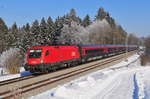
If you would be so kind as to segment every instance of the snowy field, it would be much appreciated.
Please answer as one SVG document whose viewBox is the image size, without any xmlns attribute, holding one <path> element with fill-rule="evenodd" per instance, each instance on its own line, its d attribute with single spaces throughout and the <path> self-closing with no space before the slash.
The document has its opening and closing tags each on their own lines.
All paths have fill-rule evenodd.
<svg viewBox="0 0 150 99">
<path fill-rule="evenodd" d="M 2 81 L 15 78 L 20 77 L 20 74 L 8 74 L 7 71 L 3 70 L 4 74 L 2 75 L 0 75 L 0 81 Z M 20 73 L 21 72 L 25 71 L 23 67 L 21 67 L 20 69 Z M 2 69 L 1 67 L 0 69 L 0 73 L 1 73 Z"/>
<path fill-rule="evenodd" d="M 31 99 L 150 99 L 150 78 L 149 80 L 150 74 L 150 68 L 149 66 L 141 67 L 140 65 L 139 56 L 137 55 L 133 55 L 132 57 L 128 58 L 128 61 L 124 61 L 108 68 L 95 72 L 79 78 L 64 85 L 60 85 L 48 91 L 42 93 L 36 96 L 33 96 L 29 98 Z"/>
</svg>

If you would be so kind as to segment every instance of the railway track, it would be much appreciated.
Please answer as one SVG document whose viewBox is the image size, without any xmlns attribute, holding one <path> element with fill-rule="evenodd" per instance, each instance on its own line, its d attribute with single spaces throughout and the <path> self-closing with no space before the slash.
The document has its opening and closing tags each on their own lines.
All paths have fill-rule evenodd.
<svg viewBox="0 0 150 99">
<path fill-rule="evenodd" d="M 34 77 L 35 76 L 30 75 L 32 76 L 19 77 L 15 78 L 2 81 L 0 81 L 0 86 L 6 85 L 9 84 L 20 81 L 30 79 Z"/>
<path fill-rule="evenodd" d="M 29 75 L 31 76 L 19 77 L 15 78 L 2 81 L 0 81 L 0 86 L 1 86 L 13 83 L 20 81 L 21 81 L 29 79 L 36 77 L 38 76 Z M 88 63 L 91 61 L 87 62 Z M 59 71 L 61 71 L 60 69 Z M 44 75 L 43 73 L 42 75 Z M 47 75 L 46 73 L 45 75 Z M 40 74 L 39 76 L 41 76 Z M 54 72 L 55 72 L 55 71 L 54 70 Z"/>
<path fill-rule="evenodd" d="M 73 76 L 78 75 L 85 72 L 90 70 L 93 69 L 97 68 L 101 66 L 105 65 L 118 60 L 124 57 L 124 55 L 120 55 L 122 56 L 115 57 L 111 57 L 111 59 L 107 59 L 104 61 L 102 61 L 98 63 L 91 65 L 87 67 L 82 68 L 72 71 L 58 75 L 53 77 L 47 78 L 43 80 L 39 81 L 23 86 L 18 87 L 16 91 L 13 92 L 10 90 L 5 91 L 0 93 L 0 98 L 5 99 L 9 99 L 15 96 L 18 96 L 23 94 L 27 92 L 31 92 L 30 91 L 38 89 L 43 87 L 57 82 L 68 78 Z"/>
</svg>

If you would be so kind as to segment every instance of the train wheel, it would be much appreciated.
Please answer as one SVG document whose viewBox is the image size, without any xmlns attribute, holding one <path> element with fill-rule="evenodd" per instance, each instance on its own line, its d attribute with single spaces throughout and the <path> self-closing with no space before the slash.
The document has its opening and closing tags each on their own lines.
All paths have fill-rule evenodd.
<svg viewBox="0 0 150 99">
<path fill-rule="evenodd" d="M 86 62 L 86 59 L 82 59 L 81 62 L 84 63 Z"/>
<path fill-rule="evenodd" d="M 67 65 L 68 68 L 72 66 L 71 65 L 69 62 Z"/>
<path fill-rule="evenodd" d="M 52 71 L 54 71 L 55 73 L 56 69 L 55 66 L 54 68 L 53 66 Z"/>
<path fill-rule="evenodd" d="M 66 69 L 68 67 L 68 63 L 65 63 L 64 66 Z"/>
<path fill-rule="evenodd" d="M 49 70 L 46 70 L 45 73 L 49 73 Z"/>
</svg>

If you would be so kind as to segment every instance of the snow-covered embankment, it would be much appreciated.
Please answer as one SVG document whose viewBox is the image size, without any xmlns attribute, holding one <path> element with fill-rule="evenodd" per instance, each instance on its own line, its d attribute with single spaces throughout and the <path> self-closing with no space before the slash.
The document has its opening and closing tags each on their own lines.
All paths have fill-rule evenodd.
<svg viewBox="0 0 150 99">
<path fill-rule="evenodd" d="M 150 79 L 149 81 L 150 73 L 150 67 L 146 66 L 147 67 L 141 67 L 140 64 L 139 55 L 136 54 L 128 58 L 128 61 L 123 61 L 115 65 L 110 67 L 90 74 L 79 78 L 64 85 L 61 85 L 48 91 L 43 93 L 36 96 L 30 97 L 33 99 L 47 98 L 54 99 L 145 99 L 150 99 Z"/>
</svg>

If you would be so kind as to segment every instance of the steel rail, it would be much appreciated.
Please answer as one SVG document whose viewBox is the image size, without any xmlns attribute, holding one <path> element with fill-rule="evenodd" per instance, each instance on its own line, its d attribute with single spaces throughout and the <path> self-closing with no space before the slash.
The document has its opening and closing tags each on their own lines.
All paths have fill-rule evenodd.
<svg viewBox="0 0 150 99">
<path fill-rule="evenodd" d="M 56 82 L 70 77 L 77 75 L 90 70 L 93 69 L 100 67 L 100 66 L 108 64 L 119 59 L 123 58 L 124 57 L 123 55 L 121 56 L 113 58 L 115 57 L 111 57 L 111 59 L 103 61 L 99 63 L 97 63 L 87 67 L 81 68 L 77 70 L 72 71 L 67 73 L 61 74 L 60 75 L 45 79 L 45 80 L 40 81 L 27 85 L 17 88 L 22 90 L 20 91 L 15 93 L 11 93 L 11 92 L 10 90 L 0 93 L 1 98 L 3 99 L 7 99 L 12 97 L 17 94 L 21 94 L 31 91 L 35 89 L 41 88 L 42 87 Z"/>
<path fill-rule="evenodd" d="M 32 78 L 34 77 L 30 75 L 31 76 L 19 77 L 15 78 L 2 81 L 0 81 L 0 86 L 6 85 L 9 84 L 20 81 L 25 80 Z"/>
</svg>

